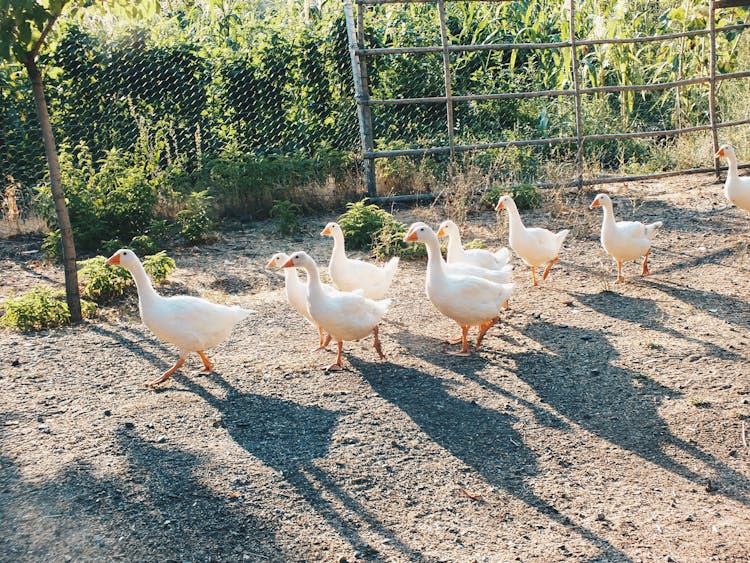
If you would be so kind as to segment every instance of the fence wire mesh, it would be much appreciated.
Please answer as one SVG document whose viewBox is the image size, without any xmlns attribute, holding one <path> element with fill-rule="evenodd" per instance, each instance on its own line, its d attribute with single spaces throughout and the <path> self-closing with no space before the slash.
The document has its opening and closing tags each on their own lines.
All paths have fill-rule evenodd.
<svg viewBox="0 0 750 563">
<path fill-rule="evenodd" d="M 171 173 L 175 188 L 222 189 L 227 200 L 253 183 L 273 183 L 298 173 L 303 182 L 311 172 L 287 164 L 272 178 L 268 168 L 249 170 L 252 161 L 277 158 L 304 161 L 325 168 L 334 154 L 362 155 L 346 27 L 340 3 L 291 3 L 273 11 L 265 2 L 171 2 L 146 24 L 122 23 L 103 17 L 88 17 L 62 25 L 40 60 L 55 134 L 63 159 L 90 159 L 94 169 L 115 152 L 148 161 Z M 514 2 L 446 2 L 446 33 L 450 45 L 527 45 L 511 49 L 450 52 L 452 95 L 461 96 L 571 89 L 569 48 L 535 49 L 533 45 L 568 41 L 566 0 L 521 0 Z M 576 34 L 592 42 L 578 46 L 581 88 L 655 83 L 708 75 L 710 53 L 707 35 L 618 44 L 595 44 L 596 40 L 671 34 L 707 29 L 705 1 L 674 0 L 662 2 L 577 0 Z M 403 53 L 366 57 L 374 151 L 401 151 L 446 146 L 448 118 L 444 103 L 377 105 L 376 100 L 445 97 L 442 50 L 425 53 Z M 477 145 L 538 139 L 575 138 L 576 130 L 575 100 L 571 97 L 544 96 L 514 99 L 457 100 L 452 104 L 456 145 Z M 706 83 L 658 91 L 606 92 L 582 95 L 584 135 L 663 130 L 695 126 L 709 121 Z M 30 208 L 35 187 L 44 183 L 47 169 L 27 77 L 19 65 L 0 63 L 0 185 L 13 186 L 21 211 Z M 588 176 L 612 170 L 627 173 L 711 165 L 710 132 L 702 131 L 679 138 L 596 140 L 586 143 L 585 165 Z M 440 47 L 441 35 L 435 2 L 356 7 L 363 12 L 362 44 L 369 49 Z M 497 162 L 510 181 L 554 180 L 575 161 L 575 143 L 488 150 L 478 158 Z M 725 73 L 750 68 L 750 33 L 738 28 L 718 35 L 718 72 Z M 719 121 L 743 120 L 750 114 L 750 77 L 719 83 L 717 112 Z M 377 160 L 379 192 L 419 190 L 409 173 L 423 168 L 420 155 L 400 169 L 399 159 Z M 750 130 L 746 125 L 727 130 L 722 139 L 739 145 L 741 154 L 750 155 Z M 749 8 L 734 8 L 720 11 L 717 26 L 747 23 Z"/>
</svg>

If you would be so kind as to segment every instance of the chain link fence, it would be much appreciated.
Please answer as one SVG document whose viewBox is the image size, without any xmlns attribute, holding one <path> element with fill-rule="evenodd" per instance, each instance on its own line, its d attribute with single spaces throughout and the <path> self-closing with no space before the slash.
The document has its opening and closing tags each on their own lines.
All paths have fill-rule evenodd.
<svg viewBox="0 0 750 563">
<path fill-rule="evenodd" d="M 206 3 L 172 0 L 153 19 L 141 25 L 92 16 L 62 25 L 41 59 L 52 123 L 65 170 L 100 172 L 105 162 L 119 161 L 148 170 L 151 177 L 166 186 L 160 193 L 210 190 L 225 213 L 260 215 L 290 186 L 323 181 L 368 153 L 374 155 L 379 194 L 430 191 L 450 158 L 471 158 L 509 181 L 546 181 L 580 177 L 576 149 L 580 135 L 588 136 L 583 156 L 587 178 L 614 171 L 632 174 L 710 165 L 712 154 L 710 132 L 689 130 L 711 121 L 705 82 L 660 90 L 606 90 L 640 84 L 673 83 L 709 74 L 711 57 L 716 56 L 718 73 L 734 73 L 749 66 L 748 8 L 722 9 L 715 24 L 728 29 L 718 35 L 715 55 L 703 30 L 708 27 L 706 10 L 684 10 L 690 2 L 671 0 L 659 3 L 576 0 L 573 25 L 579 37 L 577 49 L 583 130 L 578 132 L 574 97 L 553 95 L 575 89 L 570 68 L 569 0 L 519 0 L 515 2 L 445 2 L 442 34 L 435 3 L 357 2 L 359 54 L 366 58 L 372 147 L 362 147 L 346 24 L 340 3 L 280 4 L 273 12 L 267 3 L 242 2 Z M 0 186 L 13 188 L 21 214 L 30 209 L 36 188 L 45 183 L 47 169 L 28 80 L 21 67 L 0 62 Z M 750 77 L 723 81 L 717 88 L 717 122 L 742 121 L 750 114 Z M 750 131 L 745 124 L 722 133 L 722 141 L 734 141 L 747 154 Z M 604 139 L 614 132 L 655 132 L 652 138 Z M 667 34 L 671 39 L 644 43 L 624 39 Z M 663 132 L 689 129 L 679 142 Z M 450 94 L 446 97 L 445 60 L 451 72 Z M 445 97 L 452 98 L 452 115 L 446 115 Z M 542 96 L 515 96 L 524 92 L 547 92 Z"/>
<path fill-rule="evenodd" d="M 175 10 L 163 12 L 146 25 L 133 28 L 102 18 L 88 18 L 59 29 L 57 39 L 43 52 L 39 65 L 43 69 L 49 110 L 62 161 L 83 169 L 88 163 L 94 171 L 105 159 L 117 157 L 169 174 L 177 190 L 185 188 L 179 182 L 192 182 L 194 190 L 208 187 L 232 191 L 253 190 L 252 183 L 285 182 L 284 177 L 267 177 L 268 167 L 252 168 L 254 163 L 285 159 L 282 171 L 307 175 L 325 174 L 335 155 L 350 155 L 359 149 L 355 106 L 351 90 L 351 72 L 342 17 L 295 23 L 293 27 L 279 23 L 240 25 L 248 13 L 227 13 L 223 18 L 197 9 L 186 15 L 188 3 Z M 47 168 L 28 78 L 20 65 L 0 64 L 0 185 L 13 185 L 20 209 L 30 209 L 35 187 L 45 182 Z M 234 30 L 221 27 L 228 19 L 235 22 Z M 289 162 L 303 162 L 296 170 Z"/>
</svg>

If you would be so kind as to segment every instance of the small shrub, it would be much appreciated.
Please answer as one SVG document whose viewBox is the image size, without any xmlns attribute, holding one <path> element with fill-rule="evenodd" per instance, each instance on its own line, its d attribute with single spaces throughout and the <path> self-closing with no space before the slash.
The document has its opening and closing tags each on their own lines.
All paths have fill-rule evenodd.
<svg viewBox="0 0 750 563">
<path fill-rule="evenodd" d="M 82 295 L 98 303 L 106 303 L 123 295 L 129 287 L 134 285 L 132 277 L 126 269 L 120 267 L 107 265 L 105 256 L 97 256 L 90 259 L 79 262 L 80 272 L 83 285 Z M 165 251 L 162 251 L 144 258 L 143 263 L 144 268 L 155 283 L 162 283 L 176 268 L 174 260 L 166 255 Z"/>
<path fill-rule="evenodd" d="M 339 217 L 337 221 L 345 237 L 347 249 L 364 249 L 369 250 L 373 245 L 377 237 L 383 228 L 395 222 L 392 215 L 375 205 L 368 205 L 363 201 L 347 204 L 347 211 Z"/>
<path fill-rule="evenodd" d="M 140 255 L 152 255 L 157 253 L 158 249 L 155 243 L 149 235 L 138 235 L 133 238 L 128 246 Z"/>
<path fill-rule="evenodd" d="M 82 295 L 98 303 L 104 303 L 123 295 L 125 291 L 132 283 L 132 278 L 125 269 L 108 265 L 104 256 L 98 256 L 78 263 L 82 282 Z"/>
<path fill-rule="evenodd" d="M 151 277 L 155 283 L 162 283 L 170 274 L 176 270 L 176 265 L 173 259 L 168 256 L 164 250 L 144 258 L 143 265 L 145 270 Z"/>
<path fill-rule="evenodd" d="M 518 209 L 532 209 L 541 205 L 542 201 L 542 196 L 539 188 L 530 184 L 521 184 L 507 187 L 496 185 L 487 190 L 482 198 L 483 203 L 494 208 L 500 197 L 505 194 L 510 194 L 514 200 Z"/>
<path fill-rule="evenodd" d="M 299 219 L 302 209 L 300 205 L 286 200 L 275 200 L 273 206 L 270 211 L 269 215 L 276 220 L 277 228 L 280 234 L 287 236 L 300 232 L 301 229 Z"/>
<path fill-rule="evenodd" d="M 102 242 L 100 246 L 100 251 L 104 253 L 105 255 L 110 256 L 115 252 L 121 248 L 125 246 L 119 238 L 113 238 Z"/>
<path fill-rule="evenodd" d="M 393 220 L 392 222 L 383 227 L 376 236 L 373 246 L 373 252 L 375 256 L 382 259 L 397 256 L 408 260 L 422 258 L 426 256 L 426 247 L 422 244 L 405 243 L 403 239 L 407 231 L 407 226 L 402 223 Z"/>
<path fill-rule="evenodd" d="M 472 239 L 474 240 L 468 242 L 463 245 L 465 249 L 486 249 L 487 247 L 486 243 L 483 240 L 479 239 Z"/>
<path fill-rule="evenodd" d="M 62 259 L 62 249 L 61 234 L 59 230 L 53 230 L 46 235 L 41 245 L 42 250 L 46 258 L 52 262 L 59 263 Z"/>
<path fill-rule="evenodd" d="M 70 323 L 70 313 L 65 298 L 64 292 L 46 287 L 37 287 L 22 295 L 4 302 L 5 312 L 0 319 L 0 325 L 23 332 L 36 331 L 65 325 Z M 81 303 L 83 316 L 87 318 L 94 316 L 96 312 L 96 304 L 82 299 Z"/>
<path fill-rule="evenodd" d="M 199 192 L 193 192 L 188 196 L 185 208 L 177 214 L 177 221 L 180 226 L 180 233 L 184 239 L 189 244 L 197 244 L 205 241 L 213 234 L 214 228 L 214 222 L 211 216 L 212 199 L 207 190 Z"/>
</svg>

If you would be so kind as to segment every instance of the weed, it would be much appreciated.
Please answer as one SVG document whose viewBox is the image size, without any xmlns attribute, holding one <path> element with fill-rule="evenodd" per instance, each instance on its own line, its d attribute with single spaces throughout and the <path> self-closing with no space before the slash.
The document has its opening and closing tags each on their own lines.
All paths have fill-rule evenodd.
<svg viewBox="0 0 750 563">
<path fill-rule="evenodd" d="M 383 228 L 395 222 L 393 216 L 376 205 L 368 204 L 364 200 L 347 204 L 347 211 L 338 217 L 337 221 L 346 239 L 347 248 L 356 249 L 370 249 Z"/>
<path fill-rule="evenodd" d="M 690 404 L 696 407 L 697 408 L 708 408 L 712 405 L 709 401 L 702 399 L 698 397 L 691 397 L 689 400 Z"/>
<path fill-rule="evenodd" d="M 4 303 L 5 313 L 0 319 L 0 325 L 23 332 L 36 331 L 65 325 L 70 323 L 70 314 L 67 304 L 64 299 L 64 292 L 46 287 L 37 287 L 20 296 L 9 300 Z M 94 316 L 97 308 L 91 301 L 81 300 L 83 316 L 87 318 Z"/>
<path fill-rule="evenodd" d="M 82 295 L 98 303 L 104 303 L 123 295 L 125 291 L 132 283 L 131 278 L 127 271 L 119 267 L 108 265 L 104 256 L 97 256 L 93 258 L 78 262 L 80 276 L 83 285 L 82 290 Z"/>
<path fill-rule="evenodd" d="M 143 261 L 144 268 L 151 277 L 155 283 L 162 283 L 170 274 L 176 270 L 176 265 L 173 259 L 168 256 L 164 250 L 159 252 L 145 257 Z"/>
<path fill-rule="evenodd" d="M 82 295 L 98 303 L 105 303 L 122 296 L 133 283 L 132 278 L 125 268 L 107 265 L 105 256 L 97 256 L 90 259 L 78 262 L 83 286 Z M 176 268 L 174 260 L 166 255 L 165 250 L 146 257 L 143 261 L 144 268 L 151 277 L 155 283 L 162 283 Z"/>
<path fill-rule="evenodd" d="M 180 233 L 187 244 L 195 244 L 203 242 L 209 238 L 213 234 L 214 226 L 211 207 L 213 198 L 209 194 L 208 189 L 200 192 L 192 192 L 187 200 L 185 208 L 177 214 L 177 220 L 181 228 Z"/>
<path fill-rule="evenodd" d="M 394 256 L 398 256 L 404 259 L 416 259 L 426 257 L 426 245 L 405 243 L 403 239 L 407 231 L 407 226 L 397 221 L 394 221 L 384 226 L 375 237 L 372 250 L 376 257 L 383 259 Z"/>
<path fill-rule="evenodd" d="M 270 211 L 269 216 L 275 219 L 277 228 L 280 234 L 287 236 L 294 234 L 299 233 L 301 229 L 299 219 L 302 209 L 300 205 L 287 200 L 276 200 Z"/>
</svg>

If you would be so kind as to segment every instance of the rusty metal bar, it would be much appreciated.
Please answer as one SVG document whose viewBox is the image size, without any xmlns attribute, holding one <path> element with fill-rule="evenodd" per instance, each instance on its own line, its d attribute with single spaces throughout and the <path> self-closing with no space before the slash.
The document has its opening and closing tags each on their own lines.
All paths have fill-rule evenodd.
<svg viewBox="0 0 750 563">
<path fill-rule="evenodd" d="M 374 150 L 374 142 L 371 122 L 370 107 L 367 103 L 369 96 L 369 92 L 363 80 L 363 68 L 360 60 L 355 51 L 358 41 L 355 28 L 352 5 L 349 0 L 344 1 L 344 10 L 355 95 L 357 106 L 360 136 L 363 149 L 364 164 L 364 173 L 368 193 L 372 196 L 376 196 L 376 181 L 374 159 L 364 156 Z"/>
<path fill-rule="evenodd" d="M 581 188 L 582 186 L 584 163 L 584 139 L 580 85 L 580 78 L 578 72 L 578 63 L 576 45 L 575 16 L 575 0 L 569 0 L 569 22 L 571 65 L 572 80 L 575 100 L 576 134 L 577 138 L 576 165 L 576 169 L 578 184 Z"/>
<path fill-rule="evenodd" d="M 709 94 L 709 117 L 711 126 L 713 146 L 715 175 L 719 178 L 720 165 L 719 158 L 715 155 L 719 148 L 718 141 L 718 132 L 716 126 L 716 66 L 717 62 L 716 49 L 715 18 L 714 0 L 708 0 L 709 4 L 709 21 L 710 59 L 709 63 L 710 67 Z"/>
<path fill-rule="evenodd" d="M 692 37 L 709 35 L 711 31 L 703 29 L 653 36 L 649 36 L 630 38 L 617 38 L 586 40 L 582 39 L 575 42 L 579 46 L 590 46 L 664 41 L 688 37 Z M 461 45 L 451 45 L 447 48 L 451 53 L 460 52 L 495 51 L 533 49 L 553 49 L 570 47 L 570 42 L 564 42 L 501 44 Z M 358 56 L 372 56 L 433 53 L 442 52 L 442 46 L 428 46 L 425 47 L 357 48 Z M 723 32 L 750 29 L 750 23 L 725 26 L 716 28 L 716 32 Z"/>
<path fill-rule="evenodd" d="M 446 105 L 446 111 L 448 134 L 448 141 L 450 149 L 450 157 L 453 158 L 454 154 L 454 121 L 452 92 L 450 62 L 450 56 L 445 17 L 445 0 L 437 0 L 439 22 L 441 34 L 442 55 L 443 63 L 445 91 Z"/>
</svg>

